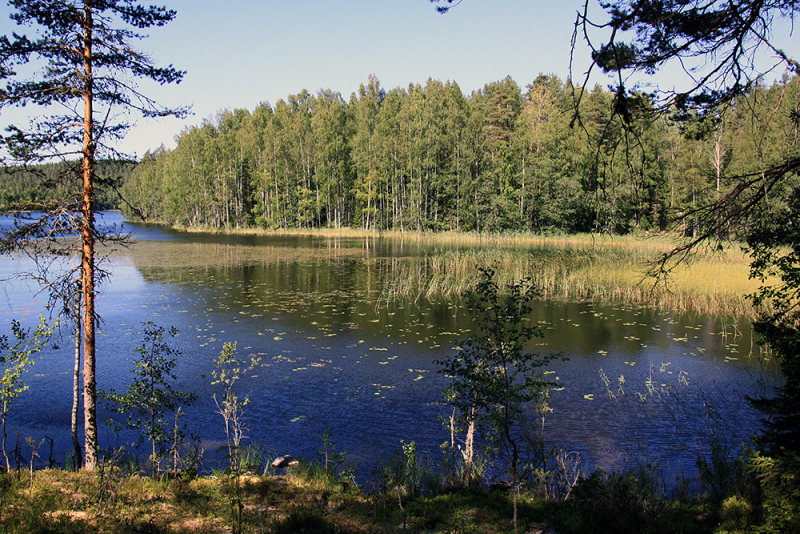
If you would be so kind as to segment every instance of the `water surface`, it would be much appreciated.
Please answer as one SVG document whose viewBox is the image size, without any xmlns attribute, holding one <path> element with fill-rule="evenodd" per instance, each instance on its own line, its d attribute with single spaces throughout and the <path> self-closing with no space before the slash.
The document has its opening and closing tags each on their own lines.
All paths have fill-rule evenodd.
<svg viewBox="0 0 800 534">
<path fill-rule="evenodd" d="M 238 342 L 238 355 L 261 357 L 262 365 L 240 385 L 252 402 L 247 408 L 248 439 L 275 453 L 312 458 L 319 447 L 319 435 L 329 429 L 334 442 L 364 474 L 403 441 L 416 441 L 422 453 L 435 459 L 448 434 L 438 419 L 448 411 L 438 401 L 446 379 L 437 373 L 435 361 L 453 352 L 472 329 L 471 317 L 459 300 L 385 302 L 380 295 L 393 269 L 410 261 L 425 265 L 425 258 L 443 250 L 423 243 L 383 238 L 340 239 L 300 236 L 263 237 L 186 234 L 126 222 L 123 227 L 139 239 L 133 246 L 111 252 L 105 264 L 113 274 L 104 284 L 97 304 L 102 320 L 97 352 L 99 388 L 125 389 L 144 320 L 180 330 L 173 346 L 183 351 L 177 366 L 178 388 L 200 396 L 184 418 L 187 428 L 211 450 L 224 441 L 224 428 L 211 396 L 218 390 L 211 383 L 212 362 L 226 342 Z M 547 376 L 560 385 L 552 394 L 553 411 L 546 419 L 545 434 L 548 445 L 580 453 L 587 471 L 601 466 L 609 471 L 638 461 L 658 465 L 668 478 L 694 473 L 697 457 L 709 453 L 711 440 L 722 436 L 726 444 L 736 448 L 757 430 L 759 416 L 744 402 L 744 394 L 759 395 L 774 379 L 744 322 L 587 303 L 538 302 L 533 317 L 547 332 L 530 350 L 546 353 L 561 351 L 570 359 L 550 365 Z M 21 435 L 54 438 L 54 459 L 62 464 L 69 442 L 72 348 L 66 333 L 43 353 L 26 379 L 31 388 L 12 407 L 10 428 L 19 428 Z M 6 283 L 1 323 L 5 332 L 12 317 L 32 326 L 45 301 L 32 284 Z M 134 436 L 101 426 L 101 446 L 128 445 Z M 1 257 L 0 276 L 32 268 L 29 260 Z M 105 214 L 108 224 L 122 222 L 116 214 Z"/>
</svg>

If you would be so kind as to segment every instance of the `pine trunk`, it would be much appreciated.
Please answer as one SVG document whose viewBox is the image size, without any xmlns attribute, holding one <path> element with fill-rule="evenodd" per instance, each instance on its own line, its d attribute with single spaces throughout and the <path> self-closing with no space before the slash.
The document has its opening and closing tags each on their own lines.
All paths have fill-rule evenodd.
<svg viewBox="0 0 800 534">
<path fill-rule="evenodd" d="M 77 295 L 75 302 L 74 318 L 75 322 L 75 350 L 73 380 L 73 401 L 71 413 L 71 429 L 74 459 L 74 468 L 77 469 L 82 465 L 82 451 L 78 436 L 78 421 L 80 398 L 80 374 L 81 352 L 81 332 L 82 334 L 80 311 L 80 295 Z"/>
</svg>

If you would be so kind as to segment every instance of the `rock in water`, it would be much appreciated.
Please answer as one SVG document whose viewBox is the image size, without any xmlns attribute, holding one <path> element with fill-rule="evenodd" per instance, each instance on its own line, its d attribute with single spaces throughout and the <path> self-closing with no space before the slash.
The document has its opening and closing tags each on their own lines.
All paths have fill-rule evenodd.
<svg viewBox="0 0 800 534">
<path fill-rule="evenodd" d="M 284 455 L 279 457 L 278 457 L 272 462 L 271 466 L 274 468 L 284 468 L 289 466 L 295 459 L 290 455 Z"/>
</svg>

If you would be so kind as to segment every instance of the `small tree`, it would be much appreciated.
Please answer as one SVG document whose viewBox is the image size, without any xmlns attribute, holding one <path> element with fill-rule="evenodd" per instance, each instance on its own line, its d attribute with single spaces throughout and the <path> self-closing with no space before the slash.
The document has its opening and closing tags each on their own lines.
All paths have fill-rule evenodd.
<svg viewBox="0 0 800 534">
<path fill-rule="evenodd" d="M 0 414 L 2 421 L 2 446 L 7 472 L 11 469 L 10 460 L 6 451 L 6 423 L 11 402 L 29 387 L 20 379 L 34 363 L 32 355 L 41 351 L 52 334 L 53 329 L 47 327 L 44 316 L 40 316 L 39 323 L 32 333 L 29 329 L 23 329 L 18 321 L 12 320 L 11 329 L 16 342 L 12 343 L 6 335 L 0 337 L 0 368 L 2 368 L 2 376 L 0 380 L 0 403 L 2 407 Z"/>
<path fill-rule="evenodd" d="M 212 385 L 219 384 L 222 388 L 222 393 L 220 399 L 215 392 L 213 397 L 219 413 L 224 420 L 227 443 L 228 471 L 232 479 L 229 502 L 232 522 L 232 533 L 240 534 L 243 528 L 244 508 L 241 484 L 242 466 L 240 450 L 241 441 L 247 428 L 244 416 L 245 408 L 249 403 L 249 398 L 246 394 L 242 399 L 236 392 L 237 384 L 242 377 L 256 368 L 260 363 L 260 358 L 252 357 L 249 361 L 237 358 L 236 354 L 237 342 L 232 343 L 225 343 L 219 357 L 213 361 L 215 368 L 212 372 Z"/>
<path fill-rule="evenodd" d="M 247 427 L 244 418 L 244 409 L 249 403 L 249 397 L 245 395 L 242 399 L 236 392 L 236 384 L 244 375 L 250 372 L 260 364 L 260 358 L 252 357 L 249 362 L 236 357 L 237 343 L 225 343 L 219 357 L 213 361 L 215 368 L 212 372 L 212 385 L 221 385 L 222 393 L 220 399 L 215 392 L 213 398 L 220 414 L 224 420 L 229 460 L 231 469 L 238 469 L 239 448 Z"/>
<path fill-rule="evenodd" d="M 522 464 L 521 443 L 522 437 L 521 426 L 525 419 L 524 407 L 537 400 L 547 385 L 538 369 L 548 364 L 558 354 L 544 355 L 526 352 L 526 346 L 532 339 L 543 335 L 541 327 L 529 325 L 528 318 L 532 311 L 532 302 L 539 294 L 528 278 L 508 285 L 508 293 L 501 296 L 499 287 L 494 280 L 495 272 L 494 268 L 479 268 L 479 279 L 474 288 L 463 293 L 468 309 L 474 313 L 477 324 L 474 334 L 463 342 L 462 349 L 456 355 L 437 362 L 442 368 L 438 371 L 452 378 L 452 384 L 442 392 L 448 402 L 455 407 L 468 431 L 466 443 L 471 449 L 476 422 L 484 421 L 489 425 L 489 439 L 505 462 L 514 492 L 514 518 L 515 532 L 517 525 L 517 500 Z M 471 477 L 471 466 L 465 466 L 465 477 Z M 466 451 L 464 458 L 474 458 L 472 451 Z"/>
<path fill-rule="evenodd" d="M 176 378 L 173 371 L 179 351 L 170 347 L 164 337 L 165 329 L 150 322 L 145 322 L 143 344 L 136 349 L 138 356 L 134 363 L 134 380 L 126 393 L 121 394 L 112 389 L 100 391 L 100 396 L 109 401 L 108 408 L 120 414 L 127 414 L 127 419 L 121 423 L 110 418 L 109 422 L 118 429 L 125 428 L 140 431 L 140 444 L 146 439 L 151 445 L 152 476 L 158 473 L 159 460 L 168 452 L 167 444 L 175 437 L 171 418 L 167 415 L 174 414 L 184 406 L 191 405 L 196 399 L 196 395 L 179 391 L 173 388 L 172 383 Z M 171 328 L 166 333 L 171 337 L 177 336 L 176 328 Z"/>
</svg>

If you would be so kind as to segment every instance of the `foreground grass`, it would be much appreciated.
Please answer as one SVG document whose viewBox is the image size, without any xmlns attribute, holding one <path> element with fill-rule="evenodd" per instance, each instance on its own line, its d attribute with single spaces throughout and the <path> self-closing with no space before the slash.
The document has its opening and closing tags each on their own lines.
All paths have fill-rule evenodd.
<svg viewBox="0 0 800 534">
<path fill-rule="evenodd" d="M 240 499 L 244 511 L 240 524 L 234 521 L 231 511 L 236 502 L 232 481 L 221 478 L 196 478 L 192 480 L 158 480 L 106 471 L 103 476 L 82 472 L 75 473 L 58 470 L 44 470 L 35 473 L 32 482 L 26 475 L 0 474 L 0 531 L 7 533 L 219 533 L 234 532 L 257 533 L 383 533 L 399 532 L 426 533 L 507 533 L 513 531 L 511 494 L 466 489 L 416 497 L 396 493 L 366 492 L 330 478 L 319 478 L 300 473 L 283 476 L 242 477 Z M 694 533 L 719 532 L 720 518 L 707 503 L 700 501 L 650 498 L 621 479 L 614 485 L 607 481 L 566 501 L 547 501 L 523 494 L 520 501 L 520 532 L 555 532 L 559 534 L 605 532 L 632 533 Z"/>
</svg>

